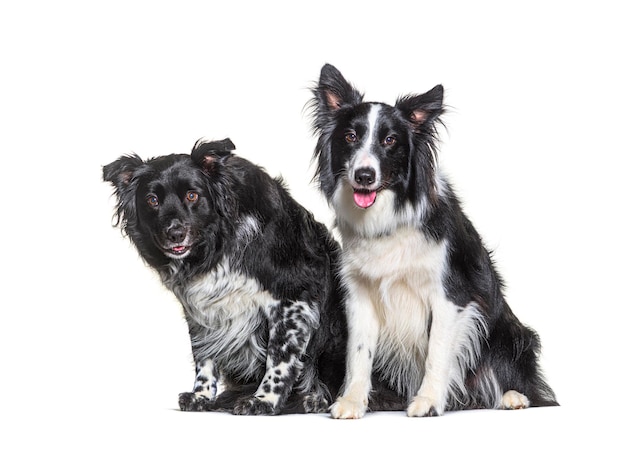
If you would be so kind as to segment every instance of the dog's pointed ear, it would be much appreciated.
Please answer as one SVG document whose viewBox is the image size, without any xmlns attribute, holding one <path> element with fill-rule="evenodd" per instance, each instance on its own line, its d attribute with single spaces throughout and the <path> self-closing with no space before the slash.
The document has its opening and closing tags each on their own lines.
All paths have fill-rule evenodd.
<svg viewBox="0 0 626 450">
<path fill-rule="evenodd" d="M 103 167 L 103 181 L 112 183 L 111 184 L 116 188 L 118 193 L 119 193 L 126 189 L 130 183 L 136 170 L 144 164 L 144 161 L 135 154 L 130 155 L 126 155 L 119 158 L 115 161 Z"/>
<path fill-rule="evenodd" d="M 442 85 L 437 85 L 429 91 L 423 94 L 417 95 L 411 95 L 400 98 L 396 103 L 396 108 L 402 111 L 414 127 L 414 130 L 418 132 L 432 125 L 445 111 L 443 103 L 444 89 Z"/>
<path fill-rule="evenodd" d="M 345 106 L 355 105 L 361 102 L 364 95 L 354 88 L 343 76 L 338 69 L 328 63 L 322 67 L 318 84 L 314 91 L 316 97 L 318 112 L 330 112 L 335 111 Z"/>
<path fill-rule="evenodd" d="M 214 173 L 216 171 L 219 164 L 232 155 L 232 151 L 235 150 L 235 144 L 228 138 L 218 141 L 209 141 L 209 142 L 201 140 L 197 141 L 191 153 L 191 158 L 193 162 L 201 167 L 205 173 L 210 174 Z"/>
</svg>

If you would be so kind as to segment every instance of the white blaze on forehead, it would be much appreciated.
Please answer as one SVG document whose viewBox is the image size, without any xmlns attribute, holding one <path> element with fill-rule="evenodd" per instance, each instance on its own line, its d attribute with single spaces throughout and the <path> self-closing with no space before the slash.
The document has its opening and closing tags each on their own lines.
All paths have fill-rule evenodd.
<svg viewBox="0 0 626 450">
<path fill-rule="evenodd" d="M 371 105 L 367 118 L 368 125 L 366 135 L 364 136 L 359 136 L 362 142 L 360 147 L 349 161 L 347 167 L 350 178 L 354 183 L 354 172 L 361 168 L 373 168 L 376 173 L 376 180 L 375 185 L 377 185 L 380 179 L 380 164 L 378 159 L 372 150 L 376 134 L 375 132 L 379 114 L 381 109 L 380 105 Z"/>
<path fill-rule="evenodd" d="M 365 141 L 361 150 L 370 151 L 374 140 L 376 125 L 378 118 L 380 110 L 380 105 L 372 105 L 368 114 L 368 125 L 367 136 Z"/>
</svg>

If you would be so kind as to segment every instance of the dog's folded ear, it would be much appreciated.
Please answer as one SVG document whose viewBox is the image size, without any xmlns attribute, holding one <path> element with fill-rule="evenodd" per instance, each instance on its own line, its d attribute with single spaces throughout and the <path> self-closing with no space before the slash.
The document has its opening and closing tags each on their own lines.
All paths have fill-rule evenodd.
<svg viewBox="0 0 626 450">
<path fill-rule="evenodd" d="M 417 95 L 409 95 L 398 99 L 395 106 L 404 113 L 413 125 L 415 130 L 419 131 L 433 124 L 445 110 L 443 104 L 444 89 L 442 85 L 437 85 L 429 91 L 423 94 Z"/>
<path fill-rule="evenodd" d="M 218 164 L 222 162 L 227 158 L 232 155 L 232 151 L 235 150 L 235 144 L 228 138 L 217 141 L 197 141 L 192 150 L 191 155 L 192 161 L 200 166 L 208 175 L 214 172 Z"/>
<path fill-rule="evenodd" d="M 120 191 L 127 187 L 130 183 L 136 170 L 144 164 L 144 161 L 135 154 L 127 155 L 121 157 L 115 161 L 103 167 L 103 181 L 109 182 Z"/>
<path fill-rule="evenodd" d="M 126 229 L 128 224 L 134 222 L 136 215 L 134 203 L 135 192 L 137 187 L 137 183 L 133 183 L 133 179 L 136 172 L 145 164 L 143 160 L 136 155 L 132 154 L 123 156 L 111 163 L 103 167 L 103 181 L 109 182 L 114 186 L 117 199 L 117 211 L 114 216 L 116 225 L 123 223 L 123 229 Z"/>
<path fill-rule="evenodd" d="M 192 151 L 192 159 L 195 154 L 213 154 L 219 156 L 229 156 L 234 149 L 235 151 L 235 145 L 229 138 L 225 138 L 225 139 L 217 141 L 205 141 L 201 139 L 196 142 Z"/>
</svg>

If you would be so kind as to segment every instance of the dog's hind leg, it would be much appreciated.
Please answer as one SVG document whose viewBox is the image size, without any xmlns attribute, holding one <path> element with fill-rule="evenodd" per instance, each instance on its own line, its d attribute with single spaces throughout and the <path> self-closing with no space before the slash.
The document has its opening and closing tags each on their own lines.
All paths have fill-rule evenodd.
<svg viewBox="0 0 626 450">
<path fill-rule="evenodd" d="M 540 339 L 537 333 L 524 325 L 514 316 L 509 307 L 505 304 L 502 315 L 496 323 L 489 337 L 489 344 L 484 350 L 495 378 L 503 393 L 498 407 L 506 409 L 517 409 L 525 407 L 542 406 L 558 406 L 555 395 L 542 374 L 539 363 L 539 357 L 541 349 Z"/>
<path fill-rule="evenodd" d="M 514 390 L 509 390 L 502 396 L 501 403 L 501 407 L 504 409 L 521 409 L 529 407 L 529 402 L 528 398 L 524 395 Z"/>
</svg>

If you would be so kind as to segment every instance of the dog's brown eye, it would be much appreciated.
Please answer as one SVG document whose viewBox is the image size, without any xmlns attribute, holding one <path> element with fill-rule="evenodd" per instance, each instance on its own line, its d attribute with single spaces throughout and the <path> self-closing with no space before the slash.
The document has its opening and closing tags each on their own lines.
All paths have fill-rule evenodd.
<svg viewBox="0 0 626 450">
<path fill-rule="evenodd" d="M 348 132 L 345 134 L 345 138 L 346 142 L 351 143 L 353 143 L 357 141 L 357 137 L 355 133 L 351 132 Z"/>
<path fill-rule="evenodd" d="M 390 146 L 394 145 L 397 141 L 397 139 L 393 136 L 387 136 L 384 140 L 383 142 L 385 146 Z"/>
<path fill-rule="evenodd" d="M 154 195 L 151 195 L 147 197 L 146 200 L 149 206 L 154 207 L 155 207 L 159 206 L 159 202 L 158 198 Z"/>
<path fill-rule="evenodd" d="M 196 202 L 199 198 L 199 196 L 196 192 L 190 191 L 186 193 L 186 200 L 192 203 Z"/>
</svg>

